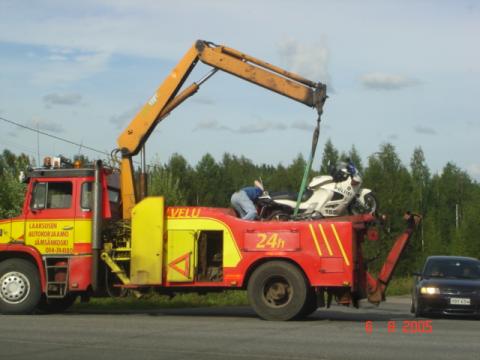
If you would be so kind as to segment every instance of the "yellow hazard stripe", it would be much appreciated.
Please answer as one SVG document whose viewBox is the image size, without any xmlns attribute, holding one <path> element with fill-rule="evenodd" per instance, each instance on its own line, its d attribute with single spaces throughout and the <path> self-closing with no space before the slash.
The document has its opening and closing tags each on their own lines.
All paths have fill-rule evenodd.
<svg viewBox="0 0 480 360">
<path fill-rule="evenodd" d="M 341 251 L 343 257 L 347 266 L 351 265 L 350 264 L 350 263 L 344 249 L 337 232 L 335 227 L 334 224 L 331 224 L 331 227 L 336 239 L 338 245 Z"/>
<path fill-rule="evenodd" d="M 313 227 L 310 223 L 309 225 L 310 231 L 314 240 L 315 245 L 319 256 L 322 256 L 322 253 L 319 245 L 318 240 Z"/>
<path fill-rule="evenodd" d="M 330 256 L 334 255 L 331 249 L 330 245 L 326 236 L 323 228 L 321 224 L 318 224 L 319 228 L 325 244 L 326 246 Z"/>
</svg>

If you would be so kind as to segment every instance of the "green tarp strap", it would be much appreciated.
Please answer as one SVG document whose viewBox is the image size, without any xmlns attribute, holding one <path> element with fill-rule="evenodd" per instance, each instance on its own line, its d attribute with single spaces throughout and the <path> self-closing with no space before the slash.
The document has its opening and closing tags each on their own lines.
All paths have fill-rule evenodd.
<svg viewBox="0 0 480 360">
<path fill-rule="evenodd" d="M 298 194 L 297 200 L 293 216 L 296 217 L 298 213 L 299 208 L 307 183 L 308 178 L 310 173 L 318 142 L 320 130 L 320 113 L 317 120 L 317 125 L 314 131 L 312 141 L 312 146 L 309 158 L 305 167 L 304 173 L 299 193 Z"/>
<path fill-rule="evenodd" d="M 327 89 L 326 84 L 318 83 L 315 90 L 314 97 L 315 108 L 317 109 L 318 116 L 317 121 L 317 125 L 313 133 L 312 146 L 309 158 L 307 163 L 305 169 L 299 193 L 298 194 L 297 200 L 293 216 L 296 217 L 298 213 L 299 208 L 307 183 L 308 178 L 310 173 L 314 157 L 316 150 L 319 137 L 321 116 L 323 112 L 323 107 L 325 102 L 328 97 L 326 93 Z"/>
</svg>

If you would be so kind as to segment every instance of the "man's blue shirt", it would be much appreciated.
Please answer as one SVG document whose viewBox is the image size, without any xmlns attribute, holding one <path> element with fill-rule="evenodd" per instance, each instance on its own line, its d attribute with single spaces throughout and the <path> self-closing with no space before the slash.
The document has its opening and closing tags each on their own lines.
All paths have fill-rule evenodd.
<svg viewBox="0 0 480 360">
<path fill-rule="evenodd" d="M 249 186 L 251 187 L 247 187 L 240 189 L 245 192 L 250 199 L 250 200 L 255 201 L 261 194 L 262 196 L 262 191 L 260 188 L 253 186 Z"/>
</svg>

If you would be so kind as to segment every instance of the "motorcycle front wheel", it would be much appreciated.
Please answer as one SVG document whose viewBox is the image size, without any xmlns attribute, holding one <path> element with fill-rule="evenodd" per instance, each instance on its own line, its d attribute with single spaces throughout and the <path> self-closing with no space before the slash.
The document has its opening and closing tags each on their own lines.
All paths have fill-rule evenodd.
<svg viewBox="0 0 480 360">
<path fill-rule="evenodd" d="M 363 199 L 364 199 L 364 204 L 360 203 L 357 198 L 350 206 L 349 209 L 351 214 L 355 215 L 366 214 L 374 214 L 378 209 L 378 200 L 377 200 L 375 195 L 371 192 L 365 195 Z"/>
</svg>

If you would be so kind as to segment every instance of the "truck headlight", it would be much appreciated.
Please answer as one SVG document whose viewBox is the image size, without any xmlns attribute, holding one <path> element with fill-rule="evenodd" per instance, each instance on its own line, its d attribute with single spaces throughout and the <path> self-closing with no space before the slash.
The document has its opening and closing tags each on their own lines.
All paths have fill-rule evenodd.
<svg viewBox="0 0 480 360">
<path fill-rule="evenodd" d="M 438 294 L 440 293 L 439 288 L 435 287 L 421 287 L 420 292 L 421 294 L 425 294 L 430 295 Z"/>
</svg>

